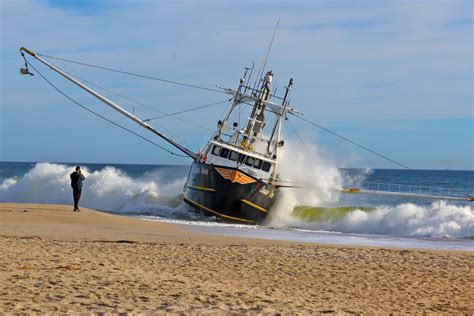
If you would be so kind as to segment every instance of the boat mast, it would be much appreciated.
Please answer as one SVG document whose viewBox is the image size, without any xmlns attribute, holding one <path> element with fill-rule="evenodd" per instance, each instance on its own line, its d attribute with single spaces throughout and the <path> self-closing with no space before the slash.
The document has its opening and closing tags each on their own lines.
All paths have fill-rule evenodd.
<svg viewBox="0 0 474 316">
<path fill-rule="evenodd" d="M 272 181 L 277 180 L 277 169 L 278 159 L 277 161 L 278 153 L 278 148 L 284 145 L 284 141 L 280 140 L 281 136 L 281 118 L 285 115 L 289 102 L 288 98 L 291 87 L 293 84 L 293 78 L 290 78 L 288 85 L 285 87 L 286 91 L 283 99 L 281 109 L 279 113 L 277 113 L 277 121 L 274 126 L 270 137 L 268 141 L 267 152 L 268 154 L 272 154 L 275 159 L 275 166 L 273 169 L 271 177 Z M 270 148 L 273 142 L 273 149 Z M 276 133 L 276 139 L 274 139 Z"/>
<path fill-rule="evenodd" d="M 261 133 L 264 127 L 265 123 L 265 114 L 266 102 L 270 100 L 271 94 L 271 88 L 270 88 L 273 78 L 273 73 L 270 69 L 267 73 L 263 79 L 261 89 L 257 91 L 258 95 L 256 96 L 256 100 L 253 107 L 250 117 L 249 117 L 247 126 L 245 131 L 245 135 L 248 139 L 248 145 L 252 146 L 256 139 Z"/>
<path fill-rule="evenodd" d="M 124 109 L 114 102 L 97 92 L 73 77 L 67 74 L 58 68 L 49 63 L 42 58 L 37 54 L 22 46 L 19 51 L 24 52 L 30 55 L 44 64 L 54 71 L 75 84 L 104 103 L 128 118 L 137 123 L 142 127 L 150 131 L 156 135 L 160 137 L 193 159 L 197 159 L 197 154 L 185 147 L 176 142 L 167 136 L 156 130 L 147 123 L 142 120 L 138 117 Z"/>
<path fill-rule="evenodd" d="M 284 114 L 285 116 L 285 113 L 289 103 L 288 98 L 289 93 L 293 84 L 293 80 L 291 77 L 288 84 L 288 86 L 284 87 L 285 89 L 285 94 L 282 101 L 282 105 L 279 113 L 275 113 L 277 116 L 277 120 L 272 130 L 268 143 L 267 149 L 267 153 L 270 154 L 274 153 L 275 156 L 276 154 L 276 150 L 279 146 L 280 141 L 281 119 Z M 273 142 L 274 144 L 274 148 L 272 151 L 270 147 Z M 277 131 L 277 137 L 275 141 L 273 140 L 275 136 L 275 135 Z"/>
<path fill-rule="evenodd" d="M 248 73 L 249 68 L 245 68 L 244 76 L 240 79 L 238 88 L 233 95 L 233 101 L 231 107 L 223 121 L 219 121 L 218 124 L 218 128 L 217 135 L 220 139 L 222 132 L 226 126 L 229 118 L 231 114 L 235 108 L 241 101 L 242 94 L 241 91 L 246 81 L 247 71 Z"/>
</svg>

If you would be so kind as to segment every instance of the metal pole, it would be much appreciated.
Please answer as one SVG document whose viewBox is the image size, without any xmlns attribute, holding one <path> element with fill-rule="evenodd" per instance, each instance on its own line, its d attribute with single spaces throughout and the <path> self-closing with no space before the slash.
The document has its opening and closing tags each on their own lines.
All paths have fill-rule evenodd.
<svg viewBox="0 0 474 316">
<path fill-rule="evenodd" d="M 139 124 L 141 126 L 147 129 L 171 144 L 180 150 L 187 155 L 196 160 L 197 155 L 192 151 L 177 143 L 168 137 L 161 133 L 157 131 L 148 124 L 144 122 L 139 118 L 133 114 L 127 111 L 115 103 L 84 84 L 46 61 L 35 53 L 26 48 L 22 47 L 19 49 L 27 53 L 47 66 L 68 80 L 72 82 L 84 90 L 100 100 L 117 111 L 123 115 Z"/>
</svg>

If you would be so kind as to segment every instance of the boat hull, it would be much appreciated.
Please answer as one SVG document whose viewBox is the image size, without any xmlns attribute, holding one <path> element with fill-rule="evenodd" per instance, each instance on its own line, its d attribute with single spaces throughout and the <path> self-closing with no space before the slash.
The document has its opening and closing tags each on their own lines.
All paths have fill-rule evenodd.
<svg viewBox="0 0 474 316">
<path fill-rule="evenodd" d="M 184 201 L 191 206 L 209 216 L 216 216 L 220 221 L 229 222 L 234 222 L 249 224 L 259 224 L 265 219 L 279 193 L 278 189 L 236 168 L 225 167 L 196 162 L 194 162 L 191 167 L 187 181 L 184 188 Z"/>
</svg>

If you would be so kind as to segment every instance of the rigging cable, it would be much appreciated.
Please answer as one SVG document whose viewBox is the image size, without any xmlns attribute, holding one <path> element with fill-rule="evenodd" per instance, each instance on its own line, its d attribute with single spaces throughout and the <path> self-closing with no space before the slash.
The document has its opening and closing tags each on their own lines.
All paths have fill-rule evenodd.
<svg viewBox="0 0 474 316">
<path fill-rule="evenodd" d="M 289 119 L 288 121 L 288 125 L 293 133 L 297 138 L 302 145 L 306 150 L 309 150 L 309 148 L 299 135 L 294 127 L 291 123 Z M 370 176 L 378 180 L 382 182 L 384 182 L 384 180 L 378 177 L 372 175 Z M 393 184 L 402 185 L 406 185 L 408 184 L 399 183 L 395 183 Z M 294 183 L 302 185 L 301 183 L 293 182 L 291 183 Z M 281 181 L 284 182 L 290 182 L 288 181 Z"/>
<path fill-rule="evenodd" d="M 288 125 L 294 134 L 306 150 L 310 150 L 309 149 L 305 143 L 296 131 L 296 130 L 291 123 L 289 119 L 288 121 Z"/>
<path fill-rule="evenodd" d="M 223 103 L 228 102 L 228 100 L 224 100 L 207 105 L 189 109 L 179 112 L 169 114 L 165 112 L 159 110 L 149 105 L 143 103 L 122 95 L 114 91 L 107 88 L 101 86 L 96 83 L 92 82 L 81 77 L 76 74 L 74 74 L 75 77 L 89 84 L 105 91 L 109 93 L 125 100 L 136 104 L 152 110 L 159 113 L 164 114 L 158 118 L 171 117 L 175 119 L 183 122 L 198 128 L 210 131 L 214 131 L 204 126 L 182 119 L 174 115 L 182 113 L 192 111 L 199 108 Z M 142 122 L 147 122 L 152 119 L 146 119 Z M 63 70 L 65 72 L 71 75 L 73 74 L 67 72 Z"/>
<path fill-rule="evenodd" d="M 58 92 L 75 104 L 79 106 L 85 110 L 95 115 L 116 126 L 135 135 L 163 150 L 167 152 L 172 155 L 180 157 L 187 157 L 189 156 L 179 154 L 172 151 L 164 147 L 145 137 L 125 127 L 111 120 L 92 110 L 81 104 L 67 95 L 49 80 L 29 62 L 25 58 L 25 62 L 30 66 L 52 87 Z"/>
<path fill-rule="evenodd" d="M 163 114 L 162 116 L 159 116 L 146 119 L 143 120 L 144 122 L 148 122 L 152 120 L 159 119 L 171 116 L 175 116 L 175 115 L 193 111 L 200 109 L 201 109 L 229 102 L 229 100 L 222 100 L 224 101 L 220 101 L 207 104 L 195 107 L 180 111 L 168 114 L 160 111 L 157 111 Z"/>
<path fill-rule="evenodd" d="M 415 170 L 390 158 L 371 149 L 352 140 L 318 124 L 302 117 L 292 114 L 296 117 L 310 124 L 331 134 L 346 141 L 355 145 L 373 154 L 378 156 L 399 166 L 407 170 L 414 171 L 416 171 Z M 451 189 L 469 198 L 471 198 L 471 196 L 465 192 L 459 189 L 455 188 L 451 186 L 447 186 Z"/>
<path fill-rule="evenodd" d="M 114 69 L 106 67 L 90 64 L 71 60 L 52 56 L 38 53 L 36 54 L 39 56 L 50 58 L 62 61 L 68 62 L 85 66 L 104 70 L 123 74 L 133 76 L 164 82 L 169 84 L 173 84 L 192 88 L 221 93 L 227 93 L 221 90 L 199 86 L 194 84 L 190 84 L 181 82 L 164 79 L 135 73 L 129 72 L 122 70 Z"/>
<path fill-rule="evenodd" d="M 269 55 L 271 51 L 274 40 L 279 26 L 280 20 L 280 18 L 278 18 L 277 23 L 274 30 L 271 41 L 270 40 L 269 46 L 267 50 L 266 55 L 263 62 L 262 63 L 258 73 L 258 75 L 254 84 L 253 90 L 256 87 L 258 79 L 262 77 L 263 75 L 264 69 L 266 66 L 268 59 Z"/>
</svg>

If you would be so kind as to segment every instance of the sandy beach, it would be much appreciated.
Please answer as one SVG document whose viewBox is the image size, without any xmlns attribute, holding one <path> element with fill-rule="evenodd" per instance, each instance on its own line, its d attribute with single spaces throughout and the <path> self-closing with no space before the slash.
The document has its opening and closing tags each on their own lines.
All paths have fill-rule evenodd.
<svg viewBox="0 0 474 316">
<path fill-rule="evenodd" d="M 0 208 L 0 312 L 70 313 L 97 312 L 242 313 L 326 313 L 330 314 L 375 313 L 474 313 L 474 252 L 397 249 L 385 249 L 309 244 L 218 236 L 186 231 L 184 226 L 135 219 L 84 209 L 79 213 L 71 212 L 71 206 L 59 205 L 15 204 L 1 203 Z"/>
</svg>

